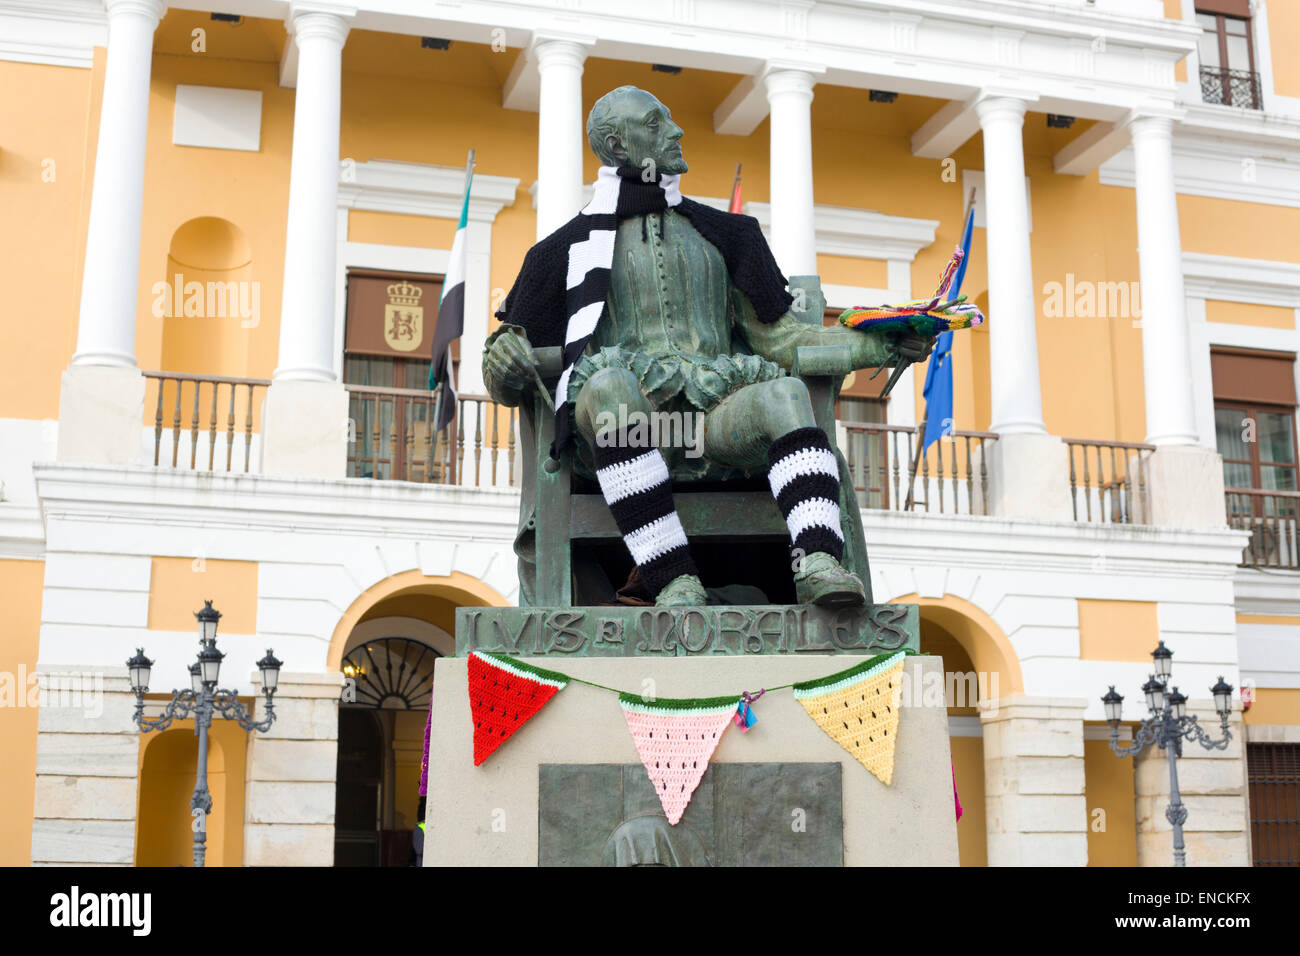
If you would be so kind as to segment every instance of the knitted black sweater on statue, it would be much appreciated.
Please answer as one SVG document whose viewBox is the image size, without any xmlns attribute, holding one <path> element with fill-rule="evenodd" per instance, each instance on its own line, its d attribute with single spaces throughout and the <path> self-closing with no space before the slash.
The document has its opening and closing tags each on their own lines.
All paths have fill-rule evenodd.
<svg viewBox="0 0 1300 956">
<path fill-rule="evenodd" d="M 567 266 L 570 246 L 588 237 L 587 218 L 579 215 L 534 245 L 527 254 L 515 283 L 496 316 L 503 322 L 523 327 L 533 347 L 563 346 L 568 318 L 566 303 Z M 789 310 L 793 300 L 786 288 L 786 279 L 779 268 L 755 218 L 721 211 L 683 197 L 675 210 L 689 219 L 693 227 L 720 252 L 733 282 L 750 299 L 759 322 L 772 323 Z"/>
</svg>

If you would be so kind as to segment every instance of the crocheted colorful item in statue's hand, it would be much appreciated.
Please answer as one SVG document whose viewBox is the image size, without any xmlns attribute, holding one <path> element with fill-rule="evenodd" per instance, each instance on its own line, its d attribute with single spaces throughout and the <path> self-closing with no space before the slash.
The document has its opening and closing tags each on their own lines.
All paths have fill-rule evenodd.
<svg viewBox="0 0 1300 956">
<path fill-rule="evenodd" d="M 639 754 L 670 825 L 678 823 L 706 769 L 710 758 L 737 709 L 737 696 L 700 699 L 658 699 L 647 703 L 640 695 L 620 693 L 620 703 Z"/>
<path fill-rule="evenodd" d="M 966 301 L 965 295 L 947 301 L 956 274 L 964 255 L 959 246 L 942 273 L 934 296 L 926 300 L 918 300 L 895 305 L 884 305 L 872 307 L 854 307 L 841 314 L 840 321 L 844 325 L 865 331 L 911 332 L 924 337 L 933 337 L 943 332 L 975 327 L 984 323 L 985 319 L 978 307 Z"/>
<path fill-rule="evenodd" d="M 467 685 L 474 728 L 474 765 L 478 766 L 549 701 L 557 692 L 567 686 L 569 679 L 566 675 L 534 667 L 516 659 L 475 651 L 469 655 Z"/>
<path fill-rule="evenodd" d="M 793 694 L 809 715 L 822 729 L 886 785 L 891 785 L 902 689 L 902 679 L 905 651 L 897 651 L 876 656 L 844 671 L 817 680 L 793 684 Z"/>
</svg>

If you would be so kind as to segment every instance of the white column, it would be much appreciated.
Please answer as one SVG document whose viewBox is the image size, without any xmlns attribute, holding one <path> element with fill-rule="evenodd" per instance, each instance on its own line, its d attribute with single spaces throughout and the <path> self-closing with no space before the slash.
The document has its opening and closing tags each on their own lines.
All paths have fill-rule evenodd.
<svg viewBox="0 0 1300 956">
<path fill-rule="evenodd" d="M 293 37 L 299 52 L 294 121 L 278 360 L 274 381 L 336 381 L 334 355 L 334 271 L 336 244 L 342 50 L 349 28 L 349 17 L 315 7 L 294 5 L 291 12 Z"/>
<path fill-rule="evenodd" d="M 1013 96 L 990 96 L 975 103 L 984 140 L 989 301 L 989 321 L 992 430 L 1000 434 L 1044 434 L 1036 333 L 1036 317 L 1025 184 L 1022 129 L 1027 103 Z"/>
<path fill-rule="evenodd" d="M 992 430 L 1000 435 L 989 451 L 990 513 L 1002 516 L 1069 521 L 1072 514 L 1068 477 L 1068 449 L 1058 437 L 1047 434 L 1043 420 L 1022 129 L 1029 97 L 987 93 L 975 105 L 984 139 L 985 181 L 984 205 L 987 227 Z"/>
<path fill-rule="evenodd" d="M 578 213 L 582 207 L 583 161 L 586 144 L 581 83 L 588 42 L 581 39 L 535 35 L 533 42 L 533 53 L 539 73 L 537 239 L 545 237 Z"/>
<path fill-rule="evenodd" d="M 341 56 L 353 10 L 322 3 L 293 3 L 290 12 L 293 40 L 299 48 L 278 361 L 262 410 L 262 470 L 267 473 L 300 476 L 339 477 L 345 474 L 348 436 L 353 432 L 348 419 L 348 396 L 336 373 L 335 305 L 338 210 Z"/>
<path fill-rule="evenodd" d="M 105 0 L 110 28 L 87 239 L 83 269 L 76 352 L 61 378 L 57 459 L 115 465 L 140 463 L 145 459 L 142 432 L 145 379 L 136 366 L 135 350 L 144 181 L 153 35 L 166 6 L 162 0 Z"/>
<path fill-rule="evenodd" d="M 1147 441 L 1157 448 L 1144 462 L 1145 484 L 1149 498 L 1144 510 L 1150 523 L 1163 527 L 1218 528 L 1226 523 L 1222 462 L 1215 450 L 1199 445 L 1192 371 L 1191 339 L 1181 260 L 1181 246 L 1173 164 L 1172 140 L 1173 122 L 1183 112 L 1174 106 L 1155 106 L 1136 115 L 1128 124 L 1134 148 L 1145 406 Z"/>
<path fill-rule="evenodd" d="M 1159 446 L 1197 444 L 1197 431 L 1193 399 L 1189 333 L 1181 258 L 1181 247 L 1172 158 L 1172 117 L 1168 115 L 1142 115 L 1132 120 L 1130 127 L 1135 157 L 1136 196 L 1142 314 L 1142 333 L 1147 442 Z"/>
<path fill-rule="evenodd" d="M 104 0 L 108 15 L 109 35 L 92 196 L 82 282 L 77 346 L 72 365 L 136 367 L 135 342 L 143 194 L 153 33 L 166 7 L 162 0 Z"/>
<path fill-rule="evenodd" d="M 816 74 L 825 69 L 791 68 L 769 64 L 763 78 L 770 110 L 770 173 L 771 245 L 774 256 L 786 276 L 817 275 L 815 240 L 811 123 L 811 105 Z"/>
</svg>

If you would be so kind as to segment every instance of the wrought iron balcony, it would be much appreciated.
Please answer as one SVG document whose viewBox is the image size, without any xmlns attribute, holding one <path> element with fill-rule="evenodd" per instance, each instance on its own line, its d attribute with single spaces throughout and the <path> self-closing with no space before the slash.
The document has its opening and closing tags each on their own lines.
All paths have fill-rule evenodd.
<svg viewBox="0 0 1300 956">
<path fill-rule="evenodd" d="M 1210 104 L 1219 104 L 1257 110 L 1262 109 L 1261 86 L 1259 74 L 1255 72 L 1217 67 L 1202 66 L 1200 70 L 1200 78 L 1203 101 Z"/>
<path fill-rule="evenodd" d="M 1251 531 L 1251 537 L 1243 552 L 1242 567 L 1300 570 L 1300 492 L 1253 489 L 1225 489 L 1227 519 L 1229 527 Z"/>
</svg>

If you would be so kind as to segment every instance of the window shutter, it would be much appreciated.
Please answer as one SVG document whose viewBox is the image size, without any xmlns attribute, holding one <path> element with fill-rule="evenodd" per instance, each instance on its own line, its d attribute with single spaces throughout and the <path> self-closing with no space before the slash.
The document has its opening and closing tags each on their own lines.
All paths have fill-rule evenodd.
<svg viewBox="0 0 1300 956">
<path fill-rule="evenodd" d="M 1294 407 L 1297 403 L 1295 383 L 1295 354 L 1230 348 L 1212 348 L 1211 363 L 1214 399 L 1223 401 L 1248 402 Z"/>
</svg>

